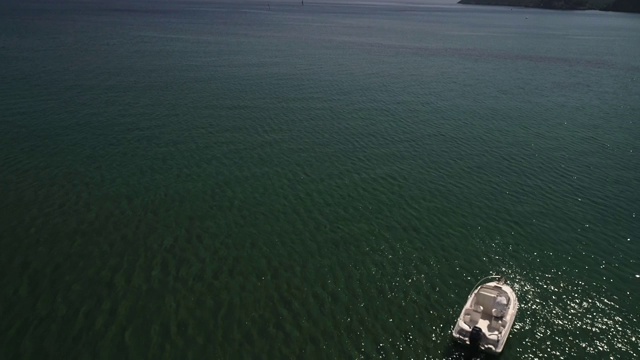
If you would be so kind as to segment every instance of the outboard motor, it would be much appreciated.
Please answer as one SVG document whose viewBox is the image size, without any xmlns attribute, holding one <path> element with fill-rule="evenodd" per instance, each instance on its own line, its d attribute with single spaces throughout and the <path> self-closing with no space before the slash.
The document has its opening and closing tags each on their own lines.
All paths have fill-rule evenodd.
<svg viewBox="0 0 640 360">
<path fill-rule="evenodd" d="M 476 326 L 474 326 L 471 331 L 469 338 L 469 342 L 472 348 L 475 349 L 479 349 L 481 343 L 484 335 L 482 329 Z"/>
</svg>

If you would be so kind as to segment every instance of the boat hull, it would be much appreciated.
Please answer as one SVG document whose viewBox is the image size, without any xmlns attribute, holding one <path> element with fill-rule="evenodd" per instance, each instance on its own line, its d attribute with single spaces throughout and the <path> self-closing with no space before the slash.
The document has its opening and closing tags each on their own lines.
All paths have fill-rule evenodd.
<svg viewBox="0 0 640 360">
<path fill-rule="evenodd" d="M 453 329 L 452 334 L 455 340 L 463 344 L 477 347 L 483 351 L 494 354 L 500 354 L 503 350 L 514 323 L 517 312 L 518 302 L 514 290 L 502 281 L 492 281 L 476 287 L 471 293 Z"/>
</svg>

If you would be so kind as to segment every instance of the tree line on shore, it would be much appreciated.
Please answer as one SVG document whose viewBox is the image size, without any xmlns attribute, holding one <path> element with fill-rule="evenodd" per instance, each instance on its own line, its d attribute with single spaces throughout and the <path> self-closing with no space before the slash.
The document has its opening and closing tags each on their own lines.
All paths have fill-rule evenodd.
<svg viewBox="0 0 640 360">
<path fill-rule="evenodd" d="M 640 13 L 640 0 L 460 0 L 459 3 L 464 4 L 495 5 L 529 7 L 566 10 L 598 10 L 609 11 L 636 12 Z"/>
</svg>

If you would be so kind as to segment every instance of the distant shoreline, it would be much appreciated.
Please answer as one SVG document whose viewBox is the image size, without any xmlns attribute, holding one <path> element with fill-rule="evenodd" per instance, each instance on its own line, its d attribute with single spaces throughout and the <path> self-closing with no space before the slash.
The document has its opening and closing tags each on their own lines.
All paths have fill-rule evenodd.
<svg viewBox="0 0 640 360">
<path fill-rule="evenodd" d="M 634 13 L 640 13 L 640 1 L 628 0 L 596 1 L 590 0 L 460 0 L 458 4 L 477 5 L 482 5 L 505 6 L 517 7 L 538 8 L 556 10 L 595 10 Z"/>
</svg>

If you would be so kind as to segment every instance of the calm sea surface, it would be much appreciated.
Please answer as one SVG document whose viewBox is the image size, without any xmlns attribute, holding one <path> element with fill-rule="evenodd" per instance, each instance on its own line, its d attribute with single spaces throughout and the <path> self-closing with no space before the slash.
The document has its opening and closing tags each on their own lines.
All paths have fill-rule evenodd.
<svg viewBox="0 0 640 360">
<path fill-rule="evenodd" d="M 507 275 L 522 304 L 502 359 L 638 359 L 640 349 L 640 16 L 597 12 L 564 12 L 475 6 L 356 3 L 270 2 L 226 2 L 122 3 L 101 4 L 85 2 L 2 3 L 0 13 L 0 359 L 114 359 L 463 358 L 463 351 L 451 343 L 450 331 L 470 289 L 479 278 L 494 273 Z"/>
</svg>

